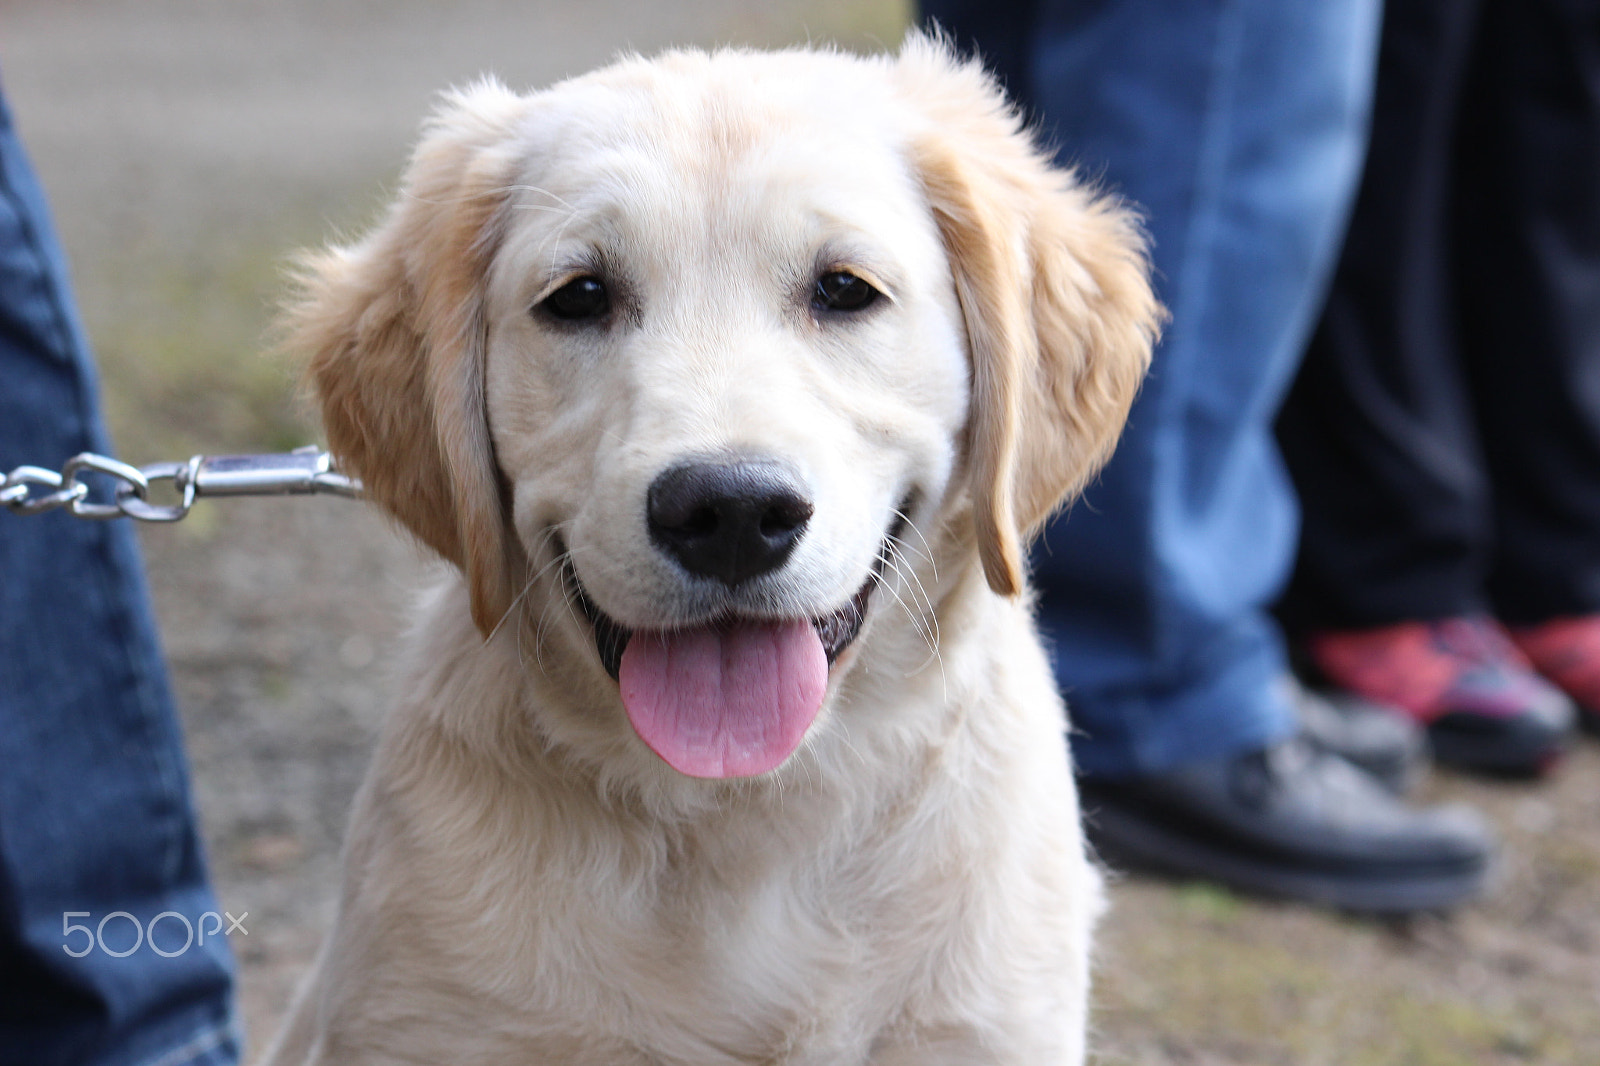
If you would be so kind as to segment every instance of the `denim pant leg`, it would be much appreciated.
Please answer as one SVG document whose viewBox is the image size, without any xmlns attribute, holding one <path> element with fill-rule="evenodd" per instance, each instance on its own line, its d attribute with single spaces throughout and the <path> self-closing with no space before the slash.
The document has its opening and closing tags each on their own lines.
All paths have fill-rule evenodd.
<svg viewBox="0 0 1600 1066">
<path fill-rule="evenodd" d="M 1107 776 L 1147 773 L 1257 747 L 1293 730 L 1292 715 L 1280 683 L 1287 670 L 1280 637 L 1266 610 L 1287 577 L 1297 536 L 1297 509 L 1272 436 L 1272 420 L 1302 351 L 1335 258 L 1363 153 L 1379 20 L 1379 0 L 1041 0 L 1019 3 L 935 0 L 925 9 L 1002 66 L 1002 76 L 1067 162 L 1143 207 L 1151 234 L 1158 287 L 1173 316 L 1117 454 L 1080 503 L 1050 528 L 1034 555 L 1041 619 L 1076 729 L 1073 751 L 1082 772 Z"/>
<path fill-rule="evenodd" d="M 208 886 L 187 784 L 185 763 L 132 530 L 126 521 L 92 523 L 58 512 L 25 518 L 0 511 L 0 1063 L 4 1066 L 182 1066 L 236 1063 L 240 1052 L 231 1004 L 232 964 L 220 921 L 202 917 L 220 910 Z M 26 463 L 54 468 L 80 450 L 108 450 L 97 410 L 93 369 L 71 303 L 64 263 L 50 229 L 45 204 L 0 99 L 0 471 Z"/>
</svg>

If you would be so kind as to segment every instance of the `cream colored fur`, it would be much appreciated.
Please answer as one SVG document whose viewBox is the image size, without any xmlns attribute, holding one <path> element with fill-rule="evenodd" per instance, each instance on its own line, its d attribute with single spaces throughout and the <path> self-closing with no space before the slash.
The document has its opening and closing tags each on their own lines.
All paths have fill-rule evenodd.
<svg viewBox="0 0 1600 1066">
<path fill-rule="evenodd" d="M 918 37 L 895 57 L 864 59 L 823 52 L 674 54 L 619 64 L 525 97 L 488 82 L 449 97 L 427 128 L 390 215 L 360 242 L 310 259 L 291 319 L 293 345 L 307 355 L 333 449 L 379 504 L 460 570 L 428 596 L 402 655 L 408 676 L 354 808 L 337 924 L 267 1062 L 708 1066 L 728 1064 L 1078 1064 L 1083 1059 L 1090 943 L 1101 887 L 1082 845 L 1058 699 L 1023 593 L 1022 544 L 1107 456 L 1146 365 L 1157 318 L 1136 229 L 1126 214 L 1048 165 L 984 74 Z M 824 707 L 799 750 L 774 772 L 747 780 L 697 780 L 676 773 L 637 739 L 560 575 L 568 561 L 595 603 L 628 627 L 665 627 L 718 605 L 652 547 L 643 522 L 645 486 L 674 461 L 711 452 L 777 454 L 803 474 L 817 508 L 795 554 L 763 588 L 766 613 L 817 618 L 861 588 L 902 500 L 910 522 L 872 596 L 864 630 L 832 669 Z M 604 325 L 561 326 L 532 308 L 574 275 L 606 276 L 617 305 Z M 846 268 L 886 294 L 861 314 L 821 316 L 808 303 L 818 272 Z"/>
</svg>

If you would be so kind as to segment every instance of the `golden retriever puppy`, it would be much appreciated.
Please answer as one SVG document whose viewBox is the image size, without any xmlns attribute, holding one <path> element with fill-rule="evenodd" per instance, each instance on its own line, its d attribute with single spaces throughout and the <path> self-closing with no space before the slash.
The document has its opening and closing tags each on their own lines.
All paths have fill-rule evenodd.
<svg viewBox="0 0 1600 1066">
<path fill-rule="evenodd" d="M 1059 701 L 1023 588 L 1026 536 L 1107 457 L 1146 366 L 1158 318 L 1135 222 L 1049 164 L 983 71 L 914 36 L 896 57 L 861 58 L 824 51 L 677 53 L 618 64 L 526 96 L 487 82 L 449 96 L 427 127 L 388 216 L 361 240 L 310 260 L 291 317 L 292 346 L 306 354 L 333 450 L 375 501 L 458 569 L 428 596 L 403 656 L 409 676 L 354 807 L 336 926 L 268 1060 L 276 1066 L 387 1063 L 624 1066 L 1077 1063 L 1083 1058 L 1091 929 L 1102 897 L 1083 848 Z"/>
</svg>

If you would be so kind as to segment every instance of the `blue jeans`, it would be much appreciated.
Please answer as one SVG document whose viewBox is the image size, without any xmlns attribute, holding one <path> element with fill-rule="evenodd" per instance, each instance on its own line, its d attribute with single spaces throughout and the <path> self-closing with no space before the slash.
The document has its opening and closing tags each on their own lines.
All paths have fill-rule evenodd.
<svg viewBox="0 0 1600 1066">
<path fill-rule="evenodd" d="M 1059 151 L 1059 159 L 1141 206 L 1152 236 L 1157 287 L 1173 316 L 1115 457 L 1081 501 L 1048 529 L 1034 555 L 1034 580 L 1041 593 L 1040 618 L 1076 728 L 1072 749 L 1081 771 L 1102 777 L 1147 773 L 1260 747 L 1294 730 L 1281 636 L 1267 612 L 1293 564 L 1298 522 L 1296 503 L 1272 435 L 1272 422 L 1303 350 L 1336 258 L 1364 150 L 1380 14 L 1380 0 L 927 0 L 925 11 L 984 54 Z"/>
<path fill-rule="evenodd" d="M 232 965 L 219 908 L 208 886 L 188 788 L 181 741 L 144 586 L 134 535 L 126 520 L 99 524 L 56 513 L 25 518 L 0 511 L 0 1063 L 4 1066 L 186 1066 L 236 1063 L 240 1048 L 231 1005 Z M 94 374 L 40 191 L 0 98 L 0 471 L 26 463 L 54 468 L 81 450 L 109 451 L 97 407 Z"/>
</svg>

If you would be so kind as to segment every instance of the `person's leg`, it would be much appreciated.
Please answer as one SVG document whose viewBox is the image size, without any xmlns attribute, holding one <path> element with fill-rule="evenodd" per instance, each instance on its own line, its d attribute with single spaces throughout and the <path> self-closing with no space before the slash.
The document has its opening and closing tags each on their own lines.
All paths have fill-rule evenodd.
<svg viewBox="0 0 1600 1066">
<path fill-rule="evenodd" d="M 1359 167 L 1377 22 L 1376 0 L 1219 0 L 1197 4 L 1091 0 L 1006 4 L 935 0 L 924 10 L 1001 67 L 1003 80 L 1061 146 L 1060 157 L 1145 208 L 1159 285 L 1173 318 L 1115 457 L 1073 510 L 1048 531 L 1033 560 L 1041 623 L 1069 706 L 1090 829 L 1104 854 L 1249 889 L 1368 909 L 1403 909 L 1456 902 L 1480 887 L 1488 843 L 1470 817 L 1408 811 L 1344 763 L 1287 741 L 1297 728 L 1283 647 L 1267 610 L 1287 573 L 1296 534 L 1296 510 L 1271 434 L 1272 420 L 1320 300 Z"/>
<path fill-rule="evenodd" d="M 1033 12 L 1026 66 L 1002 74 L 1070 163 L 1141 205 L 1147 215 L 1159 288 L 1173 316 L 1114 458 L 1082 500 L 1049 530 L 1034 557 L 1041 616 L 1078 732 L 1073 745 L 1081 769 L 1092 775 L 1126 775 L 1261 746 L 1294 728 L 1279 682 L 1287 667 L 1275 629 L 1265 612 L 1288 570 L 1296 534 L 1295 506 L 1270 434 L 1271 419 L 1296 362 L 1333 257 L 1360 160 L 1377 11 L 1370 0 L 1288 3 L 1259 0 L 1145 3 L 1041 2 Z M 956 12 L 935 3 L 927 11 L 983 46 L 996 19 L 994 5 Z"/>
<path fill-rule="evenodd" d="M 1463 112 L 1457 230 L 1462 289 L 1463 338 L 1492 484 L 1496 540 L 1488 586 L 1501 619 L 1518 626 L 1600 610 L 1600 6 L 1592 0 L 1489 0 Z"/>
<path fill-rule="evenodd" d="M 1477 20 L 1478 0 L 1391 0 L 1386 6 L 1371 139 L 1362 181 L 1333 284 L 1278 424 L 1279 438 L 1301 500 L 1302 536 L 1294 575 L 1282 612 L 1292 630 L 1369 627 L 1405 620 L 1457 617 L 1484 608 L 1481 585 L 1490 538 L 1487 492 L 1458 351 L 1448 213 L 1458 105 Z"/>
<path fill-rule="evenodd" d="M 1600 727 L 1600 194 L 1600 7 L 1592 0 L 1488 0 L 1463 109 L 1466 121 L 1459 146 L 1460 193 L 1456 212 L 1466 359 L 1489 468 L 1496 536 L 1487 586 L 1496 611 L 1537 666 L 1579 701 L 1591 723 Z"/>
<path fill-rule="evenodd" d="M 1486 116 L 1463 99 L 1477 41 L 1491 51 L 1502 47 L 1502 35 L 1488 26 L 1479 34 L 1480 5 L 1466 0 L 1391 0 L 1386 6 L 1372 137 L 1359 196 L 1324 312 L 1277 428 L 1302 503 L 1303 529 L 1298 565 L 1281 611 L 1322 681 L 1405 710 L 1428 727 L 1437 760 L 1466 769 L 1502 773 L 1538 773 L 1551 765 L 1569 742 L 1572 714 L 1570 702 L 1533 672 L 1486 611 L 1484 580 L 1492 540 L 1489 491 L 1465 378 L 1463 354 L 1478 328 L 1470 318 L 1475 299 L 1496 303 L 1490 292 L 1460 300 L 1456 288 L 1457 262 L 1478 239 L 1475 219 L 1455 219 L 1457 137 L 1475 132 Z M 1516 404 L 1517 383 L 1507 380 L 1492 403 Z"/>
<path fill-rule="evenodd" d="M 126 522 L 95 523 L 56 513 L 27 517 L 0 512 L 0 1064 L 31 1066 L 229 1064 L 240 1056 L 231 1003 L 232 961 L 217 922 L 206 918 L 204 945 L 184 931 L 219 909 L 207 884 L 187 785 L 181 740 L 148 607 L 133 533 Z M 0 471 L 26 464 L 55 468 L 79 451 L 108 451 L 96 404 L 93 372 L 42 198 L 0 99 Z"/>
</svg>

